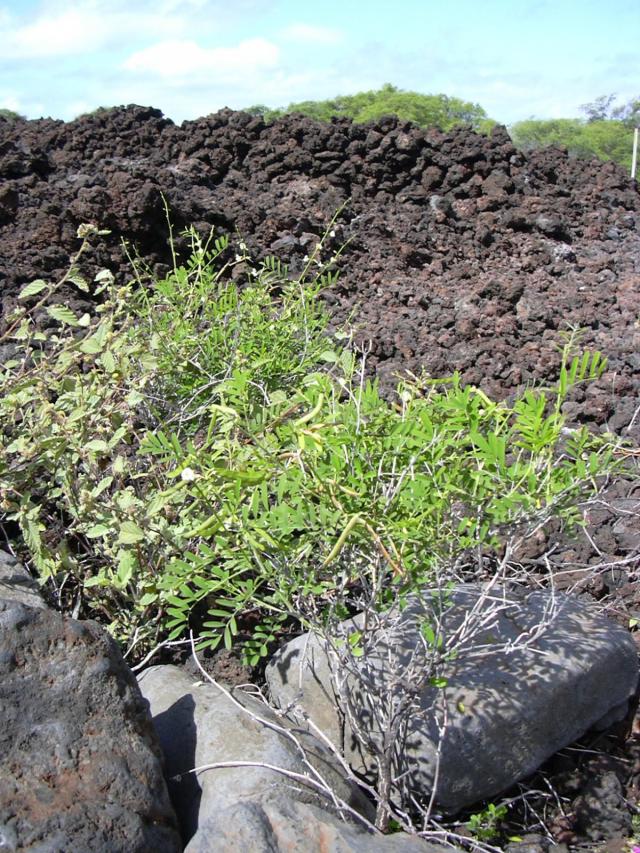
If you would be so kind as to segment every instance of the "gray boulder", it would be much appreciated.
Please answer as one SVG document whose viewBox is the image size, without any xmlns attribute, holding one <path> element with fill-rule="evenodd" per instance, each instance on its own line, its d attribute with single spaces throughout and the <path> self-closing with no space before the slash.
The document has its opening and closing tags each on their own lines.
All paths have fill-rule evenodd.
<svg viewBox="0 0 640 853">
<path fill-rule="evenodd" d="M 161 752 L 143 698 L 115 643 L 97 624 L 66 618 L 51 610 L 25 606 L 14 601 L 0 600 L 0 848 L 8 853 L 19 850 L 46 853 L 89 851 L 96 853 L 147 853 L 152 849 L 169 853 L 181 850 L 179 834 L 162 773 Z"/>
<path fill-rule="evenodd" d="M 29 606 L 43 609 L 47 607 L 40 593 L 38 584 L 20 562 L 10 554 L 0 549 L 0 599 L 17 601 Z"/>
<path fill-rule="evenodd" d="M 374 779 L 373 753 L 380 750 L 390 696 L 395 703 L 433 658 L 420 627 L 440 622 L 442 643 L 438 651 L 442 664 L 429 674 L 447 679 L 443 690 L 427 678 L 418 686 L 408 714 L 405 735 L 393 745 L 395 775 L 406 772 L 407 786 L 417 796 L 428 799 L 433 787 L 438 745 L 440 749 L 437 795 L 438 808 L 453 813 L 474 802 L 494 797 L 534 771 L 555 752 L 575 740 L 613 711 L 624 712 L 637 684 L 638 666 L 635 646 L 628 632 L 573 597 L 540 591 L 527 594 L 501 590 L 483 597 L 479 586 L 462 586 L 443 598 L 429 594 L 411 600 L 400 616 L 392 610 L 384 626 L 362 639 L 370 651 L 356 660 L 341 652 L 350 644 L 336 645 L 329 656 L 320 638 L 304 634 L 285 645 L 267 665 L 266 676 L 273 702 L 283 708 L 299 707 L 343 752 L 351 767 Z M 350 698 L 360 739 L 346 720 L 345 695 Z M 341 625 L 344 635 L 363 628 L 362 616 Z M 438 723 L 446 709 L 446 733 L 440 738 Z M 456 659 L 446 660 L 447 650 L 456 641 Z M 460 632 L 472 613 L 465 641 Z"/>
<path fill-rule="evenodd" d="M 388 836 L 377 835 L 363 830 L 351 823 L 340 821 L 336 816 L 317 806 L 292 798 L 281 798 L 280 802 L 255 800 L 241 801 L 211 815 L 198 834 L 187 847 L 185 853 L 203 853 L 247 851 L 254 853 L 287 853 L 294 851 L 309 853 L 397 853 L 455 853 L 456 848 L 434 845 L 415 836 L 399 833 Z"/>
<path fill-rule="evenodd" d="M 139 677 L 140 689 L 148 701 L 165 755 L 171 795 L 181 822 L 186 853 L 206 853 L 245 850 L 273 853 L 296 850 L 314 853 L 329 850 L 344 853 L 373 853 L 398 850 L 429 852 L 442 850 L 420 839 L 403 834 L 386 837 L 373 834 L 357 819 L 357 814 L 373 821 L 373 807 L 354 784 L 348 781 L 332 754 L 304 729 L 287 722 L 246 692 L 236 689 L 232 696 L 254 716 L 245 712 L 214 684 L 198 681 L 176 666 L 156 666 L 143 671 Z M 331 790 L 357 813 L 342 820 L 332 800 L 293 778 L 270 769 L 274 767 L 311 777 L 311 771 L 302 754 L 327 782 Z M 216 762 L 255 762 L 255 766 L 229 767 L 188 772 L 194 768 Z"/>
</svg>

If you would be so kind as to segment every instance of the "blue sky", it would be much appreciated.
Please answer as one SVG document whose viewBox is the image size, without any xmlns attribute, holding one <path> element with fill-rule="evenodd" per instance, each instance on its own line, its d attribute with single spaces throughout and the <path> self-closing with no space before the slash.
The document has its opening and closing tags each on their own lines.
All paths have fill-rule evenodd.
<svg viewBox="0 0 640 853">
<path fill-rule="evenodd" d="M 0 107 L 17 110 L 31 118 L 43 115 L 69 119 L 97 107 L 131 103 L 156 106 L 176 122 L 208 114 L 224 106 L 239 109 L 259 102 L 276 107 L 304 99 L 320 99 L 379 87 L 386 82 L 423 93 L 443 93 L 479 103 L 491 117 L 507 124 L 529 117 L 567 117 L 579 115 L 579 105 L 614 91 L 622 102 L 640 94 L 640 0 L 355 0 L 324 0 L 312 3 L 295 0 L 173 0 L 0 0 Z"/>
</svg>

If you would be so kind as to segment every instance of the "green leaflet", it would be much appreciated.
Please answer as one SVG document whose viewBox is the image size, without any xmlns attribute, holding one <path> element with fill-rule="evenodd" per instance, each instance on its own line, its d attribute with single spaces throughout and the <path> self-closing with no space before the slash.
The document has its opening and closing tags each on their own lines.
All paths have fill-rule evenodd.
<svg viewBox="0 0 640 853">
<path fill-rule="evenodd" d="M 145 538 L 145 534 L 141 528 L 134 522 L 130 521 L 124 521 L 120 527 L 118 537 L 118 542 L 122 544 L 134 544 L 140 542 Z"/>
<path fill-rule="evenodd" d="M 62 305 L 55 305 L 46 307 L 47 313 L 54 319 L 60 323 L 72 326 L 78 326 L 78 319 L 72 310 Z"/>
<path fill-rule="evenodd" d="M 49 286 L 47 282 L 41 279 L 37 279 L 25 286 L 20 292 L 19 299 L 24 300 L 36 295 L 44 290 Z"/>
</svg>

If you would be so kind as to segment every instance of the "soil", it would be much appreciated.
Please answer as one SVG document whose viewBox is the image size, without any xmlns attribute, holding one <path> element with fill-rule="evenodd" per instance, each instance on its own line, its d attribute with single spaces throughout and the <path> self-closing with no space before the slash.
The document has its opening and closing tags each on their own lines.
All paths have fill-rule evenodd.
<svg viewBox="0 0 640 853">
<path fill-rule="evenodd" d="M 525 154 L 514 147 L 505 129 L 497 126 L 489 138 L 463 128 L 449 132 L 425 131 L 391 117 L 365 126 L 338 119 L 328 125 L 292 115 L 269 125 L 259 118 L 226 110 L 177 127 L 156 109 L 131 106 L 99 111 L 71 122 L 0 120 L 0 317 L 11 309 L 21 286 L 36 278 L 55 279 L 66 270 L 70 255 L 78 248 L 77 227 L 86 221 L 111 230 L 88 259 L 89 272 L 107 266 L 118 276 L 132 277 L 122 240 L 158 273 L 167 272 L 171 259 L 163 195 L 168 205 L 176 234 L 190 223 L 203 233 L 240 235 L 255 258 L 274 253 L 298 271 L 343 204 L 326 244 L 326 257 L 347 242 L 339 263 L 340 280 L 325 296 L 335 326 L 352 316 L 359 341 L 370 342 L 369 367 L 389 395 L 404 370 L 440 376 L 459 370 L 463 380 L 502 398 L 528 384 L 552 381 L 557 375 L 562 334 L 574 326 L 583 329 L 582 346 L 599 349 L 609 360 L 605 374 L 565 406 L 570 419 L 621 434 L 637 448 L 640 438 L 640 198 L 637 185 L 615 164 L 571 159 L 564 150 L 552 149 Z M 628 835 L 640 788 L 640 748 L 636 740 L 610 734 L 587 747 L 597 752 L 566 752 L 548 772 L 558 801 L 545 808 L 544 831 L 526 843 L 543 845 L 542 838 L 594 850 Z M 589 537 L 559 545 L 555 557 L 565 585 L 573 585 L 586 565 L 601 566 L 581 592 L 601 601 L 619 620 L 640 619 L 640 598 L 636 581 L 640 567 L 640 489 L 623 483 L 608 494 L 615 511 L 603 508 L 590 516 Z M 71 304 L 82 304 L 77 291 L 65 294 Z M 605 818 L 596 806 L 606 802 L 611 814 Z"/>
</svg>

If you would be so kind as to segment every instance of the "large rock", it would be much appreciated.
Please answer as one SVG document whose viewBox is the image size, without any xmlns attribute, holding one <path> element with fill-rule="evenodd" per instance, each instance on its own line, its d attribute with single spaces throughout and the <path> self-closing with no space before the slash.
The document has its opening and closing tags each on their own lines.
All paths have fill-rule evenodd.
<svg viewBox="0 0 640 853">
<path fill-rule="evenodd" d="M 417 837 L 400 833 L 387 836 L 377 835 L 364 831 L 353 824 L 341 821 L 326 810 L 293 798 L 283 798 L 278 801 L 240 801 L 212 814 L 198 834 L 186 848 L 185 853 L 202 853 L 248 851 L 255 853 L 327 853 L 396 853 L 455 853 L 456 848 L 436 846 Z"/>
<path fill-rule="evenodd" d="M 0 550 L 0 599 L 17 601 L 29 606 L 43 609 L 47 607 L 42 597 L 37 583 L 19 561 L 7 552 Z"/>
<path fill-rule="evenodd" d="M 373 853 L 397 850 L 429 852 L 442 849 L 410 835 L 376 836 L 356 819 L 341 820 L 330 797 L 322 796 L 311 788 L 270 768 L 275 767 L 310 777 L 312 772 L 302 756 L 326 779 L 332 791 L 357 812 L 371 821 L 374 817 L 371 803 L 348 781 L 330 752 L 304 730 L 278 717 L 263 703 L 238 689 L 232 695 L 248 713 L 242 710 L 222 690 L 208 682 L 195 681 L 187 672 L 173 666 L 154 666 L 140 673 L 139 685 L 149 704 L 165 755 L 171 795 L 179 815 L 186 845 L 185 853 L 204 853 L 245 850 L 275 853 L 294 850 L 316 853 L 327 850 L 346 853 Z M 255 762 L 253 766 L 204 769 L 195 774 L 188 771 L 216 762 Z"/>
<path fill-rule="evenodd" d="M 422 600 L 414 599 L 398 618 L 388 617 L 386 625 L 365 640 L 373 650 L 363 658 L 347 660 L 340 645 L 328 656 L 325 645 L 315 636 L 304 635 L 286 644 L 270 662 L 265 673 L 274 703 L 284 708 L 297 705 L 335 744 L 341 744 L 346 758 L 353 768 L 373 777 L 375 765 L 371 752 L 380 747 L 388 696 L 405 689 L 411 657 L 417 653 L 418 671 L 427 666 L 427 644 L 421 640 L 420 625 L 433 622 L 439 607 L 443 641 L 442 654 L 464 618 L 474 606 L 477 628 L 459 648 L 457 657 L 435 674 L 448 679 L 444 691 L 428 681 L 419 687 L 408 717 L 406 739 L 396 750 L 393 767 L 398 775 L 408 770 L 408 786 L 416 795 L 428 798 L 433 787 L 439 734 L 438 720 L 445 705 L 448 719 L 442 742 L 436 800 L 441 808 L 452 813 L 477 801 L 493 797 L 536 770 L 551 755 L 615 712 L 624 715 L 629 698 L 635 693 L 638 671 L 636 650 L 629 633 L 574 598 L 540 591 L 527 594 L 501 591 L 497 596 L 481 599 L 479 587 L 459 587 L 443 604 L 426 594 Z M 365 747 L 345 720 L 345 694 L 351 697 L 360 729 L 376 746 Z M 342 625 L 346 633 L 362 627 L 361 617 Z M 336 671 L 348 690 L 337 700 Z M 536 630 L 552 615 L 552 619 L 536 640 Z M 344 678 L 344 673 L 355 666 L 360 675 Z"/>
<path fill-rule="evenodd" d="M 146 853 L 151 850 L 171 853 L 182 848 L 162 772 L 161 754 L 144 699 L 113 640 L 94 623 L 73 620 L 47 609 L 43 610 L 0 599 L 0 848 L 4 851 L 103 853 Z"/>
</svg>

